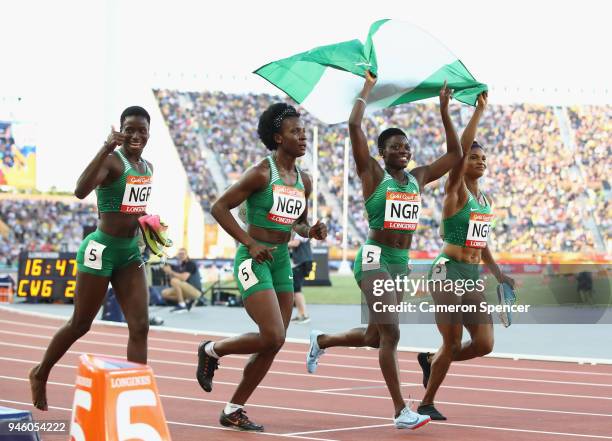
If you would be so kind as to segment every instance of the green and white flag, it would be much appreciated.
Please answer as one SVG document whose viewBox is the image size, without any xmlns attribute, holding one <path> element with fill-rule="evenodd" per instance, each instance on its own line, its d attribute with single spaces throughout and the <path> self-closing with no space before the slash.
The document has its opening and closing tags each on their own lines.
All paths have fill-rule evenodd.
<svg viewBox="0 0 612 441">
<path fill-rule="evenodd" d="M 347 121 L 355 100 L 364 83 L 365 71 L 369 69 L 379 77 L 369 97 L 368 112 L 422 99 L 437 96 L 446 79 L 450 89 L 455 89 L 454 98 L 467 104 L 475 105 L 478 94 L 487 89 L 485 84 L 477 82 L 460 60 L 435 38 L 423 30 L 409 23 L 385 19 L 372 24 L 364 45 L 360 40 L 355 40 L 324 46 L 264 65 L 254 72 L 280 89 L 321 121 L 331 124 Z"/>
</svg>

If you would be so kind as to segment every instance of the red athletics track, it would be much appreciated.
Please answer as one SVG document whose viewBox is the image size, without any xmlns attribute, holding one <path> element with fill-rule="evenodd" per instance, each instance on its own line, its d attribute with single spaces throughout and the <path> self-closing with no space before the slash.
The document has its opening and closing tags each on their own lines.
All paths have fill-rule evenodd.
<svg viewBox="0 0 612 441">
<path fill-rule="evenodd" d="M 213 393 L 202 392 L 194 378 L 197 346 L 202 338 L 193 334 L 170 332 L 157 327 L 151 330 L 149 340 L 149 364 L 154 370 L 169 428 L 174 441 L 209 440 L 245 440 L 256 436 L 319 440 L 396 440 L 400 439 L 439 440 L 554 441 L 596 439 L 612 439 L 612 366 L 486 358 L 454 364 L 438 397 L 437 406 L 450 419 L 445 422 L 435 422 L 415 431 L 396 430 L 391 421 L 392 406 L 378 368 L 376 352 L 363 349 L 334 349 L 324 355 L 316 375 L 309 375 L 305 368 L 306 344 L 287 343 L 279 354 L 270 371 L 247 405 L 248 415 L 255 421 L 265 425 L 266 433 L 257 435 L 226 430 L 218 426 L 218 415 L 240 379 L 246 356 L 225 356 L 216 374 Z M 31 410 L 27 373 L 31 366 L 39 361 L 52 335 L 62 321 L 0 310 L 0 405 Z M 96 324 L 84 338 L 77 342 L 53 370 L 48 385 L 49 412 L 33 411 L 36 420 L 69 420 L 78 355 L 85 352 L 124 358 L 127 333 L 126 328 Z M 413 353 L 402 352 L 399 356 L 405 395 L 417 400 L 422 397 L 421 373 Z M 43 440 L 65 440 L 66 436 L 43 434 Z"/>
</svg>

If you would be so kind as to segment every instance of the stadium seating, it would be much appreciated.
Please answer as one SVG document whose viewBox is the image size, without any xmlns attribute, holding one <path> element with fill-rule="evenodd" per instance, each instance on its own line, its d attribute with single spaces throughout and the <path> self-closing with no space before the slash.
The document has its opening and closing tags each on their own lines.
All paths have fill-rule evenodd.
<svg viewBox="0 0 612 441">
<path fill-rule="evenodd" d="M 39 199 L 0 199 L 0 220 L 9 227 L 7 240 L 0 241 L 0 264 L 9 266 L 16 265 L 20 251 L 77 251 L 83 236 L 83 226 L 97 223 L 97 210 L 95 205 L 77 202 L 67 202 Z"/>
<path fill-rule="evenodd" d="M 607 140 L 606 124 L 610 124 L 609 109 L 593 107 L 581 110 L 587 115 L 583 118 L 574 112 L 573 123 L 580 143 L 585 136 L 590 140 L 589 149 L 593 150 L 586 161 L 587 176 L 576 173 L 574 153 L 562 142 L 559 125 L 551 106 L 525 105 L 491 105 L 482 120 L 477 138 L 487 151 L 488 172 L 482 183 L 483 190 L 493 199 L 497 219 L 491 247 L 512 252 L 561 251 L 590 251 L 596 248 L 591 231 L 584 226 L 580 216 L 585 177 L 590 182 L 589 188 L 595 192 L 590 202 L 597 204 L 595 216 L 604 237 L 609 238 L 609 204 L 599 189 L 610 187 L 604 176 L 608 163 L 610 144 Z M 244 170 L 268 154 L 257 138 L 258 115 L 270 104 L 281 98 L 263 94 L 232 94 L 220 92 L 184 92 L 157 90 L 156 94 L 171 131 L 178 127 L 189 127 L 197 123 L 199 127 L 194 131 L 215 154 L 225 174 L 232 180 L 237 179 Z M 364 126 L 373 154 L 377 152 L 375 141 L 378 133 L 388 127 L 399 126 L 407 133 L 413 150 L 412 167 L 429 163 L 445 151 L 444 133 L 436 105 L 432 103 L 417 103 L 385 109 L 365 119 Z M 327 184 L 328 192 L 319 196 L 324 218 L 330 225 L 330 244 L 339 244 L 341 237 L 341 214 L 330 209 L 326 196 L 343 200 L 342 169 L 344 139 L 348 136 L 346 125 L 324 125 L 302 110 L 304 122 L 308 128 L 318 126 L 321 181 Z M 420 228 L 413 249 L 432 250 L 439 249 L 441 243 L 438 233 L 444 179 L 428 186 L 423 197 L 423 211 Z M 360 184 L 351 158 L 349 181 L 350 220 L 359 232 L 358 237 L 349 237 L 349 243 L 354 246 L 360 243 L 367 232 Z M 451 108 L 451 115 L 460 133 L 471 117 L 471 109 L 454 104 Z M 202 162 L 193 163 L 190 157 L 202 155 L 181 153 L 183 147 L 177 146 L 189 173 L 201 167 Z M 212 198 L 200 187 L 191 185 L 204 201 Z M 593 136 L 592 131 L 606 132 L 605 136 Z M 180 108 L 179 103 L 187 103 L 189 109 Z M 201 173 L 200 179 L 213 179 Z M 198 149 L 195 140 L 192 149 Z M 173 137 L 186 136 L 173 133 Z"/>
</svg>

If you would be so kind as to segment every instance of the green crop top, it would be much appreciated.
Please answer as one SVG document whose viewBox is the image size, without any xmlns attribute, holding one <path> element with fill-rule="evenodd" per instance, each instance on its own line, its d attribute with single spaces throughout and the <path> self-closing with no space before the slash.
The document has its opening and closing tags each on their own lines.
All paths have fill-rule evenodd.
<svg viewBox="0 0 612 441">
<path fill-rule="evenodd" d="M 114 151 L 124 163 L 124 170 L 121 176 L 116 180 L 108 185 L 96 187 L 97 204 L 99 212 L 121 212 L 129 214 L 145 213 L 148 201 L 151 193 L 152 173 L 146 161 L 143 160 L 145 164 L 145 173 L 141 174 L 134 168 L 120 150 Z"/>
</svg>

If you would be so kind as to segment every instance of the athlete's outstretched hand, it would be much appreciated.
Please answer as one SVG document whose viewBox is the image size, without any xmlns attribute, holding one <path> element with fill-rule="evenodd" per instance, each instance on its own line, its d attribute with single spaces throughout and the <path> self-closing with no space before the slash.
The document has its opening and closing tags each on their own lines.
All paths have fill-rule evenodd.
<svg viewBox="0 0 612 441">
<path fill-rule="evenodd" d="M 483 110 L 486 108 L 488 101 L 488 93 L 489 92 L 485 91 L 478 95 L 477 100 L 477 108 Z"/>
<path fill-rule="evenodd" d="M 441 111 L 444 110 L 444 111 L 448 109 L 448 106 L 451 99 L 454 91 L 453 90 L 448 88 L 447 85 L 447 81 L 445 80 L 442 88 L 440 91 L 439 97 L 440 103 L 440 107 Z"/>
<path fill-rule="evenodd" d="M 309 230 L 308 237 L 312 239 L 313 238 L 319 240 L 324 240 L 327 236 L 327 226 L 324 224 L 319 221 L 321 220 L 317 220 L 317 221 Z"/>
<path fill-rule="evenodd" d="M 256 262 L 261 264 L 267 260 L 273 261 L 274 259 L 272 254 L 276 247 L 268 247 L 257 242 L 255 242 L 247 247 L 251 256 Z"/>
<path fill-rule="evenodd" d="M 111 131 L 106 140 L 104 146 L 110 153 L 118 146 L 123 145 L 127 138 L 127 136 L 121 132 L 117 132 L 113 125 L 111 127 Z"/>
</svg>

